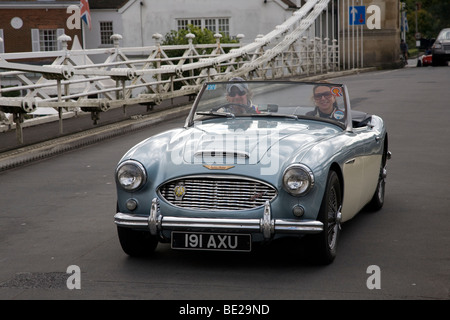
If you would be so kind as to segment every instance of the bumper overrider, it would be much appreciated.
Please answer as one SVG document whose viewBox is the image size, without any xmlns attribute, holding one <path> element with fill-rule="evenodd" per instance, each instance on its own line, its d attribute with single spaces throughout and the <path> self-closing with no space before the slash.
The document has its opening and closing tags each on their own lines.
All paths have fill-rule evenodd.
<svg viewBox="0 0 450 320">
<path fill-rule="evenodd" d="M 163 238 L 162 231 L 202 231 L 207 230 L 211 232 L 220 232 L 261 233 L 266 240 L 270 239 L 275 234 L 311 234 L 323 232 L 323 223 L 319 221 L 301 221 L 290 219 L 272 219 L 272 217 L 269 200 L 265 203 L 263 217 L 259 219 L 212 218 L 203 218 L 164 216 L 160 211 L 157 198 L 153 198 L 150 214 L 148 217 L 119 212 L 114 215 L 115 222 L 118 226 L 125 227 L 143 229 L 148 229 L 152 235 Z"/>
</svg>

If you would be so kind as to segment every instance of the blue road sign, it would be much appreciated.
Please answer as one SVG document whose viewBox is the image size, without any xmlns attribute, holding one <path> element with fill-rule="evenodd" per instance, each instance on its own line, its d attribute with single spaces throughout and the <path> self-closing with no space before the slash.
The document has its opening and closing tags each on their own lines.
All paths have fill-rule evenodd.
<svg viewBox="0 0 450 320">
<path fill-rule="evenodd" d="M 366 7 L 364 6 L 349 6 L 349 25 L 364 25 L 366 21 Z"/>
</svg>

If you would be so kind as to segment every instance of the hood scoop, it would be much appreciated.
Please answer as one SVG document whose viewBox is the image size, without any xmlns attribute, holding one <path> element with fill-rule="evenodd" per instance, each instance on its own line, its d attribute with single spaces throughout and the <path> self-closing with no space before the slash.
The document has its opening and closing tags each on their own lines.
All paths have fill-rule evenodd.
<svg viewBox="0 0 450 320">
<path fill-rule="evenodd" d="M 224 158 L 243 159 L 247 159 L 251 156 L 246 152 L 237 151 L 215 150 L 202 150 L 202 151 L 195 152 L 194 157 L 198 159 L 205 158 L 212 158 L 210 157 L 219 158 Z"/>
<path fill-rule="evenodd" d="M 248 162 L 250 157 L 249 153 L 240 151 L 215 150 L 203 150 L 195 153 L 194 156 L 194 161 L 196 162 L 212 164 L 220 165 L 229 164 L 248 164 Z"/>
</svg>

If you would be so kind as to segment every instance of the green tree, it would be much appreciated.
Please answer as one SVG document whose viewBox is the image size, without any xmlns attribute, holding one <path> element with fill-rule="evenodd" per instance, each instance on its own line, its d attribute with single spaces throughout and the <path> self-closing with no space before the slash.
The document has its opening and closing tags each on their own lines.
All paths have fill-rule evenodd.
<svg viewBox="0 0 450 320">
<path fill-rule="evenodd" d="M 198 27 L 192 25 L 188 25 L 188 29 L 183 29 L 176 31 L 177 30 L 172 30 L 165 35 L 165 40 L 161 43 L 164 45 L 179 45 L 188 44 L 188 40 L 185 36 L 189 33 L 194 34 L 193 44 L 212 44 L 216 42 L 216 40 L 214 36 L 214 32 L 208 29 L 202 29 Z M 222 43 L 238 43 L 238 41 L 232 39 L 227 35 L 221 33 L 222 37 L 220 41 Z"/>
<path fill-rule="evenodd" d="M 450 1 L 446 0 L 445 1 L 439 0 L 404 0 L 406 7 L 409 29 L 407 33 L 407 41 L 410 47 L 415 45 L 416 21 L 416 7 L 417 9 L 417 31 L 420 32 L 423 38 L 431 39 L 435 39 L 442 28 L 450 28 Z"/>
</svg>

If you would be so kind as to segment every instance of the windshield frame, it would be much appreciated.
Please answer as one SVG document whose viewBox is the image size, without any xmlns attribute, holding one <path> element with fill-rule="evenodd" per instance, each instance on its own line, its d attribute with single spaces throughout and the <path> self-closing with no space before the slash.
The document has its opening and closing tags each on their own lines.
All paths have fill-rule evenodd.
<svg viewBox="0 0 450 320">
<path fill-rule="evenodd" d="M 347 131 L 352 131 L 352 121 L 351 116 L 350 101 L 347 88 L 344 84 L 324 81 L 314 82 L 308 82 L 288 80 L 253 80 L 251 81 L 213 81 L 204 83 L 196 97 L 185 123 L 185 127 L 189 127 L 198 121 L 203 121 L 209 119 L 207 115 L 203 113 L 204 117 L 200 120 L 196 118 L 197 112 L 202 112 L 203 110 L 198 110 L 203 98 L 208 90 L 208 88 L 212 88 L 212 86 L 224 86 L 232 84 L 239 84 L 246 83 L 248 86 L 265 88 L 278 85 L 295 86 L 295 85 L 302 86 L 327 86 L 331 88 L 340 88 L 339 95 L 341 105 L 338 108 L 344 112 L 344 117 L 343 122 L 339 122 L 332 119 L 327 119 L 314 116 L 298 115 L 265 111 L 259 114 L 233 115 L 235 114 L 224 113 L 220 115 L 215 114 L 211 114 L 211 118 L 215 118 L 222 115 L 225 119 L 230 118 L 240 118 L 246 117 L 247 119 L 250 117 L 256 119 L 259 117 L 263 117 L 266 121 L 268 117 L 272 117 L 276 120 L 278 120 L 282 117 L 325 122 L 336 125 Z M 225 95 L 224 96 L 223 104 L 226 104 Z"/>
</svg>

